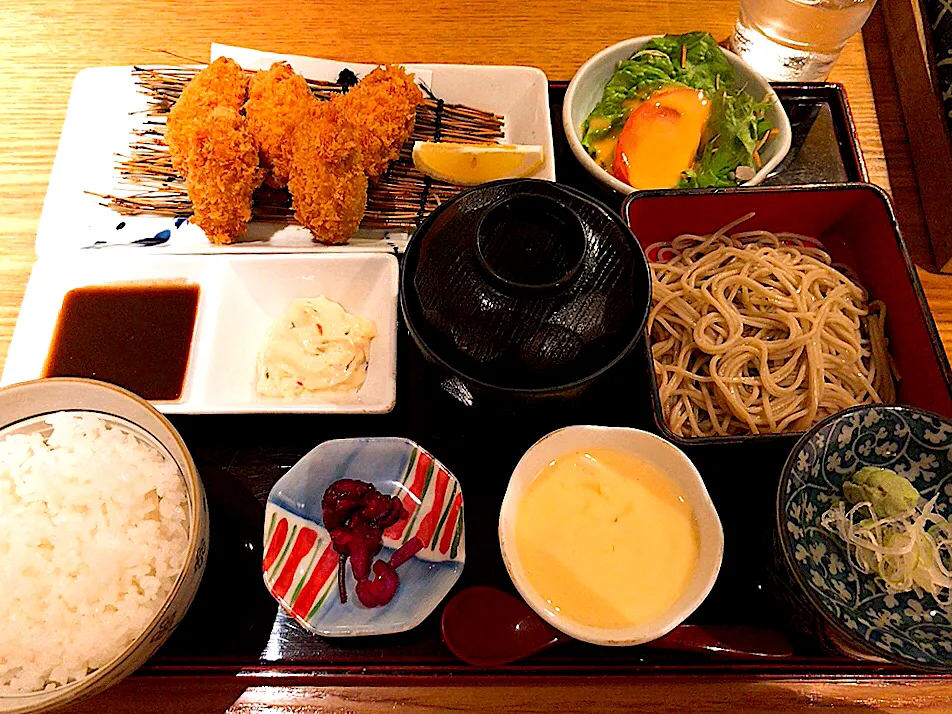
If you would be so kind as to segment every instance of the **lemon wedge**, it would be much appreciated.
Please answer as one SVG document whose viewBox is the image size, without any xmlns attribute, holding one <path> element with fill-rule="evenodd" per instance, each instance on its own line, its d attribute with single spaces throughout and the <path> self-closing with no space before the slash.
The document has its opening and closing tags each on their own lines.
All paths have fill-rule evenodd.
<svg viewBox="0 0 952 714">
<path fill-rule="evenodd" d="M 414 145 L 412 156 L 415 168 L 433 178 L 454 184 L 470 186 L 501 179 L 524 177 L 532 173 L 542 165 L 544 159 L 543 148 L 538 145 L 492 144 L 469 144 L 445 142 L 431 142 L 417 141 Z"/>
</svg>

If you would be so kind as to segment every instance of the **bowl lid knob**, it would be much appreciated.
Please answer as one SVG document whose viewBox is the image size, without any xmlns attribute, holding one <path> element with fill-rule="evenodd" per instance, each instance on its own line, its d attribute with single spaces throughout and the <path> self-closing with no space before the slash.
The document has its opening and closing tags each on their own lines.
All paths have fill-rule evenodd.
<svg viewBox="0 0 952 714">
<path fill-rule="evenodd" d="M 541 195 L 523 195 L 506 199 L 492 206 L 478 222 L 474 247 L 478 263 L 495 286 L 505 293 L 538 293 L 558 291 L 568 286 L 577 275 L 584 261 L 586 246 L 586 236 L 582 225 L 577 216 L 563 205 L 549 197 Z"/>
</svg>

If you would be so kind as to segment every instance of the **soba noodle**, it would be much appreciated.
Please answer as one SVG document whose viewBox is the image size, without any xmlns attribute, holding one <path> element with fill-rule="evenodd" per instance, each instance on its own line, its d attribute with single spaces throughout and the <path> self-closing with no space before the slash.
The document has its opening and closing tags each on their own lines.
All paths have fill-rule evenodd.
<svg viewBox="0 0 952 714">
<path fill-rule="evenodd" d="M 761 231 L 727 234 L 752 213 L 708 236 L 682 235 L 659 250 L 665 262 L 652 262 L 653 302 L 647 325 L 665 422 L 675 435 L 706 436 L 802 431 L 829 414 L 857 404 L 895 401 L 895 389 L 884 329 L 885 307 L 881 302 L 868 302 L 865 289 L 831 265 L 831 259 L 816 240 L 802 235 Z"/>
</svg>

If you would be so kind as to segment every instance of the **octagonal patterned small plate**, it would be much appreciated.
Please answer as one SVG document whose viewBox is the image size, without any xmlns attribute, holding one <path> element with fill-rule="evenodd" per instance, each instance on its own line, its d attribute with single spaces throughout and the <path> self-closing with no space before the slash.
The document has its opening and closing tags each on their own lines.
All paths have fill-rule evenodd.
<svg viewBox="0 0 952 714">
<path fill-rule="evenodd" d="M 465 559 L 465 539 L 462 490 L 456 478 L 434 457 L 414 442 L 399 437 L 336 439 L 321 444 L 307 454 L 276 483 L 268 498 L 265 521 L 263 572 L 266 587 L 288 613 L 310 632 L 329 637 L 390 634 L 413 629 L 435 609 L 460 577 Z M 384 532 L 383 548 L 375 559 L 385 559 L 415 535 L 425 543 L 424 548 L 397 570 L 401 582 L 392 601 L 384 606 L 368 609 L 357 600 L 352 568 L 346 567 L 347 603 L 341 603 L 338 592 L 338 555 L 332 548 L 328 532 L 323 525 L 321 501 L 326 488 L 343 477 L 369 482 L 382 493 L 400 498 L 410 517 Z"/>
</svg>

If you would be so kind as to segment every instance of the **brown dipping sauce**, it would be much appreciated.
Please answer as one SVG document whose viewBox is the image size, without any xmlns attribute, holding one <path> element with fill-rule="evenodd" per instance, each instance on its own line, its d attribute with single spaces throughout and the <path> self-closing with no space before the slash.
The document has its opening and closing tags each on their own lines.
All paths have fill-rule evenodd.
<svg viewBox="0 0 952 714">
<path fill-rule="evenodd" d="M 81 287 L 69 291 L 64 298 L 44 371 L 44 377 L 68 376 L 93 378 L 122 386 L 148 400 L 175 400 L 180 398 L 183 390 L 199 299 L 199 285 L 171 282 L 137 283 Z"/>
</svg>

